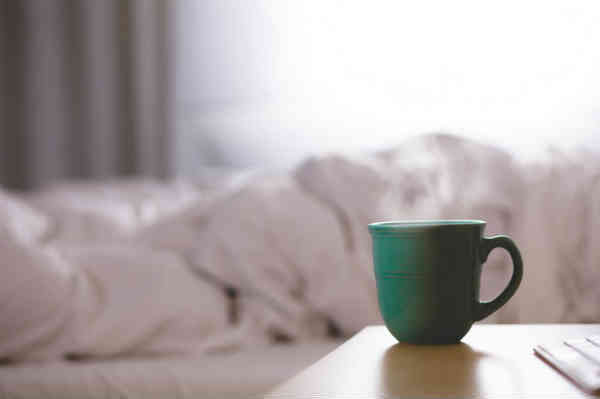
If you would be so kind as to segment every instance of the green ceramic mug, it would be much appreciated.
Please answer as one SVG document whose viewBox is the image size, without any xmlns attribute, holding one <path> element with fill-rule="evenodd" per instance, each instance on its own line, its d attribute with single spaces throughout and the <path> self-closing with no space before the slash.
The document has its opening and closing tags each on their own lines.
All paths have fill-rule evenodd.
<svg viewBox="0 0 600 399">
<path fill-rule="evenodd" d="M 425 344 L 458 343 L 468 331 L 473 323 L 488 316 L 505 304 L 515 293 L 521 281 L 523 269 L 521 256 L 514 242 L 507 236 L 482 237 L 486 222 L 478 220 L 428 220 L 424 221 L 400 221 L 373 223 L 368 226 L 373 242 L 374 267 L 378 293 L 379 307 L 387 328 L 398 341 Z M 511 280 L 497 298 L 489 302 L 480 302 L 479 297 L 480 278 L 482 266 L 491 250 L 497 247 L 505 248 L 512 258 L 513 271 Z"/>
</svg>

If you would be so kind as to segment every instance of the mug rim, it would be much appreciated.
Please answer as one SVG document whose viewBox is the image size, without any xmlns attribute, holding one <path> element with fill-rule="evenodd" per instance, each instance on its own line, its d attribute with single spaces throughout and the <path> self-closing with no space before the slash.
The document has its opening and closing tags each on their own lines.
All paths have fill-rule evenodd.
<svg viewBox="0 0 600 399">
<path fill-rule="evenodd" d="M 475 219 L 426 219 L 422 220 L 400 220 L 376 222 L 368 224 L 369 233 L 387 232 L 412 231 L 420 231 L 439 228 L 450 227 L 465 227 L 482 226 L 486 224 L 487 221 Z"/>
</svg>

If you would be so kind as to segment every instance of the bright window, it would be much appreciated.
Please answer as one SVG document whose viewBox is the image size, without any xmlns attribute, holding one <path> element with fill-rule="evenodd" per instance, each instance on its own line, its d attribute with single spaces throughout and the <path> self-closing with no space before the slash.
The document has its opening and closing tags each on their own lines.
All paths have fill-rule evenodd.
<svg viewBox="0 0 600 399">
<path fill-rule="evenodd" d="M 600 145 L 600 3 L 593 1 L 506 1 L 502 2 L 432 1 L 257 1 L 213 0 L 200 2 L 180 0 L 177 18 L 178 133 L 183 170 L 199 164 L 245 166 L 288 166 L 310 152 L 335 151 L 362 151 L 396 145 L 410 135 L 439 131 L 459 134 L 498 144 L 524 155 L 535 155 L 548 144 L 562 148 Z"/>
</svg>

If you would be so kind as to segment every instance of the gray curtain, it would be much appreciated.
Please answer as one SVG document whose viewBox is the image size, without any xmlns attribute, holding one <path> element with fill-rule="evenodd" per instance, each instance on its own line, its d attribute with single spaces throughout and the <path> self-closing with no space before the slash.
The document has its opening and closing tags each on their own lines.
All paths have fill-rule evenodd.
<svg viewBox="0 0 600 399">
<path fill-rule="evenodd" d="M 170 174 L 171 118 L 170 30 L 169 25 L 171 4 L 164 0 L 0 0 L 0 184 L 9 188 L 28 189 L 59 179 L 103 178 L 125 175 L 138 175 L 166 177 Z"/>
</svg>

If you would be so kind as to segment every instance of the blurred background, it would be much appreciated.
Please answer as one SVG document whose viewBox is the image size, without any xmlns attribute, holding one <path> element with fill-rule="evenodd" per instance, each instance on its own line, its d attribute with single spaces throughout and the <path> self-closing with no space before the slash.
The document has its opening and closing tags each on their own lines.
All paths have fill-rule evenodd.
<svg viewBox="0 0 600 399">
<path fill-rule="evenodd" d="M 593 1 L 544 1 L 488 3 L 461 1 L 318 1 L 152 0 L 104 1 L 86 0 L 0 1 L 0 184 L 22 190 L 65 178 L 104 178 L 123 175 L 167 176 L 199 176 L 217 171 L 251 168 L 288 168 L 308 154 L 327 152 L 355 153 L 394 146 L 411 136 L 434 132 L 452 133 L 499 145 L 520 156 L 535 157 L 547 148 L 600 148 L 600 46 L 599 5 Z"/>
<path fill-rule="evenodd" d="M 485 322 L 502 323 L 598 323 L 600 319 L 600 155 L 600 3 L 596 1 L 512 1 L 156 0 L 0 0 L 0 269 L 6 278 L 0 280 L 0 396 L 15 397 L 97 397 L 159 397 L 252 398 L 295 374 L 365 326 L 380 323 L 367 223 L 387 219 L 482 219 L 488 222 L 486 234 L 510 234 L 524 255 L 525 275 L 516 296 Z M 494 250 L 486 263 L 480 297 L 493 299 L 509 281 L 513 269 L 506 253 Z M 26 369 L 9 361 L 65 359 L 83 367 L 50 363 Z M 130 362 L 119 357 L 150 356 Z"/>
</svg>

